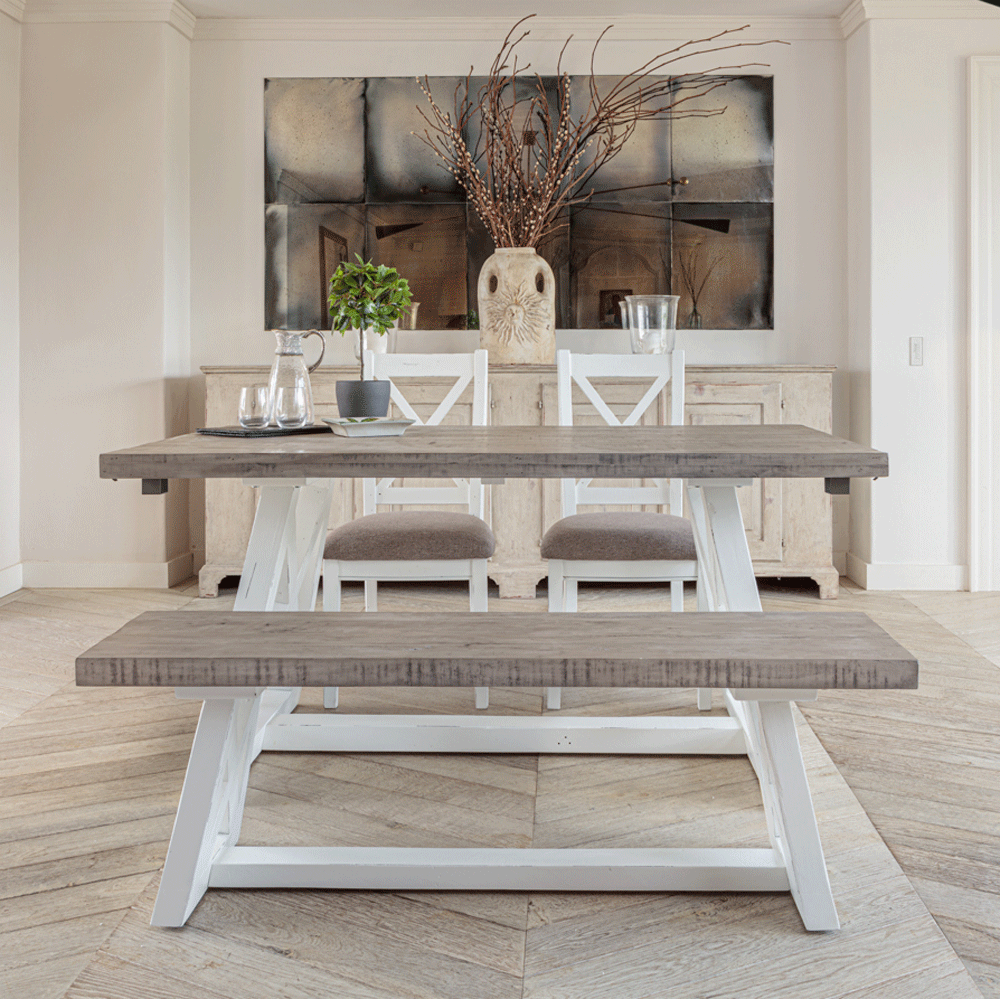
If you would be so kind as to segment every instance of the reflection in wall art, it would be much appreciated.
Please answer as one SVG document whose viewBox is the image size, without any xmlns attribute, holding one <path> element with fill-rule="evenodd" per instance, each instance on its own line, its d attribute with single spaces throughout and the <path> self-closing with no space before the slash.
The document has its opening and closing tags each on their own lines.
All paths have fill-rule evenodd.
<svg viewBox="0 0 1000 999">
<path fill-rule="evenodd" d="M 465 329 L 477 322 L 477 274 L 495 247 L 461 189 L 413 132 L 423 132 L 424 95 L 411 78 L 281 79 L 265 80 L 265 322 L 272 329 L 329 328 L 325 287 L 339 263 L 356 255 L 395 267 L 410 283 L 421 329 Z M 738 77 L 707 99 L 727 109 L 716 117 L 640 122 L 625 151 L 597 175 L 593 200 L 567 210 L 566 226 L 537 247 L 556 275 L 556 327 L 587 329 L 622 327 L 619 302 L 625 294 L 679 294 L 678 326 L 709 329 L 768 329 L 773 327 L 773 138 L 772 77 Z M 452 93 L 459 79 L 431 77 L 432 93 Z"/>
</svg>

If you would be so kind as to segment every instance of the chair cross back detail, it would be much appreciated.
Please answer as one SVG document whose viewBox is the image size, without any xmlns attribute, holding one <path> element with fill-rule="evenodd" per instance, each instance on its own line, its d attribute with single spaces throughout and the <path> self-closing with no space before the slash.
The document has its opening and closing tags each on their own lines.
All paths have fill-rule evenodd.
<svg viewBox="0 0 1000 999">
<path fill-rule="evenodd" d="M 486 426 L 488 419 L 487 379 L 488 369 L 488 355 L 486 350 L 477 350 L 473 353 L 449 354 L 378 354 L 365 350 L 364 369 L 372 377 L 390 380 L 390 398 L 403 418 L 412 419 L 418 426 L 437 426 L 446 418 L 471 383 L 473 388 L 471 426 Z M 482 517 L 484 513 L 484 501 L 481 480 L 453 479 L 453 486 L 394 486 L 394 478 L 364 480 L 364 515 L 375 513 L 379 504 L 466 504 L 470 513 Z M 454 382 L 428 418 L 422 419 L 398 384 L 397 379 L 421 377 L 434 378 L 454 378 Z"/>
<path fill-rule="evenodd" d="M 667 385 L 671 385 L 669 425 L 682 425 L 684 417 L 684 352 L 676 350 L 668 355 L 634 355 L 576 354 L 562 350 L 557 352 L 558 417 L 560 426 L 573 426 L 573 383 L 577 385 L 597 412 L 608 425 L 626 427 L 636 425 L 659 397 Z M 656 479 L 653 486 L 591 486 L 592 479 L 564 479 L 562 485 L 563 517 L 575 514 L 578 505 L 647 504 L 666 505 L 672 514 L 681 515 L 683 503 L 682 483 Z M 596 378 L 652 379 L 652 383 L 624 419 L 618 417 L 590 380 Z"/>
</svg>

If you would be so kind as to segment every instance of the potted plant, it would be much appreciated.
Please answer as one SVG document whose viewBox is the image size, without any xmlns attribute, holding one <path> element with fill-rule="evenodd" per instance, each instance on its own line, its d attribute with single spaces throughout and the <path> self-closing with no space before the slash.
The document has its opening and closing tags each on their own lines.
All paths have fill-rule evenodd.
<svg viewBox="0 0 1000 999">
<path fill-rule="evenodd" d="M 338 409 L 342 417 L 378 417 L 387 415 L 391 384 L 373 379 L 365 380 L 364 355 L 371 332 L 383 337 L 399 319 L 409 314 L 412 296 L 408 283 L 394 268 L 366 261 L 356 254 L 357 263 L 346 261 L 339 266 L 330 279 L 328 303 L 332 330 L 345 334 L 349 331 L 358 331 L 361 367 L 359 381 L 337 381 L 336 386 Z"/>
</svg>

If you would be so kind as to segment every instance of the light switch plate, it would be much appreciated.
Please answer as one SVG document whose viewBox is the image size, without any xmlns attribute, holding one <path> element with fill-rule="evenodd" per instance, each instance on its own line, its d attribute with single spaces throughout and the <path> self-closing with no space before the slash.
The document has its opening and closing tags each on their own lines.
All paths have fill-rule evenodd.
<svg viewBox="0 0 1000 999">
<path fill-rule="evenodd" d="M 916 336 L 909 339 L 909 362 L 911 366 L 922 366 L 924 353 L 923 346 L 923 337 Z"/>
</svg>

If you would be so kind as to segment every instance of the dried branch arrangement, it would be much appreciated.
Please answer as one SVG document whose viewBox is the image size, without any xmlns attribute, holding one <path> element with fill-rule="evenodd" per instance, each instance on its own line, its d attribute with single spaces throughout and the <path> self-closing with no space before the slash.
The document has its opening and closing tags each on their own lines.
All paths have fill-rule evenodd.
<svg viewBox="0 0 1000 999">
<path fill-rule="evenodd" d="M 707 283 L 713 272 L 722 262 L 722 255 L 711 253 L 703 263 L 702 244 L 697 244 L 691 247 L 678 250 L 677 266 L 682 286 L 692 301 L 692 316 L 698 316 L 698 302 Z"/>
<path fill-rule="evenodd" d="M 528 72 L 531 64 L 519 67 L 516 48 L 530 33 L 520 28 L 533 14 L 519 20 L 507 35 L 481 88 L 473 92 L 473 69 L 456 88 L 451 108 L 442 107 L 431 92 L 428 77 L 418 81 L 429 103 L 429 113 L 419 110 L 427 125 L 423 134 L 413 133 L 433 150 L 445 168 L 462 186 L 497 247 L 535 247 L 547 236 L 568 224 L 565 209 L 588 201 L 596 192 L 591 184 L 601 168 L 621 152 L 639 124 L 644 121 L 720 115 L 726 108 L 701 108 L 693 104 L 730 81 L 736 72 L 765 63 L 720 66 L 693 74 L 670 75 L 679 61 L 728 50 L 775 43 L 779 41 L 726 41 L 746 26 L 684 43 L 656 56 L 607 87 L 599 89 L 594 72 L 597 50 L 611 26 L 602 32 L 591 51 L 587 107 L 576 113 L 570 106 L 570 75 L 562 70 L 562 60 L 572 36 L 562 46 L 556 68 L 555 90 L 551 102 L 540 74 Z"/>
</svg>

